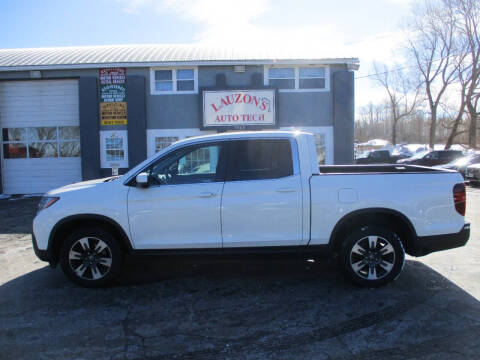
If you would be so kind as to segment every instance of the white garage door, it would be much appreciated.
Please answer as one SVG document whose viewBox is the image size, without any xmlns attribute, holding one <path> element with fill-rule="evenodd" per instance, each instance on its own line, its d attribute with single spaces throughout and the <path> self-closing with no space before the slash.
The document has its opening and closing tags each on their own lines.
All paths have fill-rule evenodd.
<svg viewBox="0 0 480 360">
<path fill-rule="evenodd" d="M 42 193 L 54 188 L 81 180 L 80 135 L 79 123 L 78 80 L 39 80 L 37 81 L 8 81 L 0 82 L 0 123 L 2 130 L 2 170 L 3 189 L 5 194 L 17 194 Z"/>
</svg>

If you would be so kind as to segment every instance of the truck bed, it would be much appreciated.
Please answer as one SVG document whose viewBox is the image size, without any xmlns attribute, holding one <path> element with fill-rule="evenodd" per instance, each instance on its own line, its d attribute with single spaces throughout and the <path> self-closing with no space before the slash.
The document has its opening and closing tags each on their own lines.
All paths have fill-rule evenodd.
<svg viewBox="0 0 480 360">
<path fill-rule="evenodd" d="M 370 174 L 381 174 L 394 173 L 398 174 L 403 173 L 407 174 L 416 173 L 442 173 L 450 171 L 440 169 L 416 165 L 388 164 L 381 164 L 377 165 L 320 165 L 320 174 L 363 174 L 361 173 Z"/>
</svg>

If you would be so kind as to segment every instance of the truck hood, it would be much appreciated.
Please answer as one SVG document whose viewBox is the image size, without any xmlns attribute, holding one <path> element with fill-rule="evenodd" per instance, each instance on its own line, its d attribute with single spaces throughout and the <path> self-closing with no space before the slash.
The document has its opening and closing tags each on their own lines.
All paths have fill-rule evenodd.
<svg viewBox="0 0 480 360">
<path fill-rule="evenodd" d="M 106 178 L 96 179 L 70 184 L 59 188 L 53 189 L 47 192 L 44 196 L 58 196 L 65 193 L 75 191 L 90 189 L 114 180 L 115 180 L 119 177 L 108 177 Z"/>
</svg>

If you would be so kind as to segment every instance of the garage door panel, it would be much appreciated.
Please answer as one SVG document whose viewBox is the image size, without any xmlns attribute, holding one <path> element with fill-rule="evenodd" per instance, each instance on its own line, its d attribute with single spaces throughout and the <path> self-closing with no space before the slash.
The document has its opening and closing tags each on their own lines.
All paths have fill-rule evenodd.
<svg viewBox="0 0 480 360">
<path fill-rule="evenodd" d="M 12 81 L 0 82 L 0 120 L 2 128 L 56 127 L 67 126 L 79 126 L 78 80 L 42 80 L 40 81 Z M 8 194 L 37 193 L 43 193 L 51 189 L 75 182 L 81 181 L 81 157 L 45 157 L 33 158 L 33 155 L 44 156 L 49 153 L 31 153 L 36 149 L 35 143 L 43 140 L 36 140 L 29 130 L 26 134 L 30 134 L 30 141 L 29 152 L 32 157 L 27 158 L 25 152 L 19 154 L 26 157 L 2 159 L 2 176 L 4 192 Z M 60 147 L 62 142 L 58 145 L 55 138 L 53 144 Z M 18 151 L 23 151 L 21 146 L 16 149 L 18 157 Z M 15 152 L 15 145 L 8 146 Z"/>
<path fill-rule="evenodd" d="M 44 81 L 12 81 L 0 83 L 0 118 L 2 122 L 2 127 L 41 126 L 69 124 L 73 124 L 78 125 L 79 119 L 78 80 L 46 80 Z"/>
<path fill-rule="evenodd" d="M 80 158 L 67 158 L 63 159 L 5 159 L 3 163 L 4 192 L 8 194 L 17 194 L 25 193 L 24 189 L 29 188 L 28 193 L 42 193 L 54 188 L 66 185 L 81 180 L 81 162 Z"/>
</svg>

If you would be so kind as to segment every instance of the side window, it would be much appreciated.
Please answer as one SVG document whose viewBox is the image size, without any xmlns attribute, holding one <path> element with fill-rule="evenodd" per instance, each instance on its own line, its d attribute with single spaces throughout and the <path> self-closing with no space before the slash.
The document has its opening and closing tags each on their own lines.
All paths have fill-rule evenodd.
<svg viewBox="0 0 480 360">
<path fill-rule="evenodd" d="M 230 181 L 272 179 L 285 177 L 293 175 L 293 166 L 291 144 L 288 139 L 261 139 L 257 140 L 244 140 L 233 142 L 233 160 L 230 166 Z"/>
<path fill-rule="evenodd" d="M 214 145 L 194 146 L 180 149 L 165 157 L 155 164 L 148 170 L 152 184 L 166 185 L 199 183 L 214 182 L 217 178 L 217 171 L 221 149 L 220 145 L 216 144 Z"/>
</svg>

